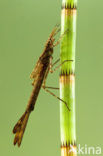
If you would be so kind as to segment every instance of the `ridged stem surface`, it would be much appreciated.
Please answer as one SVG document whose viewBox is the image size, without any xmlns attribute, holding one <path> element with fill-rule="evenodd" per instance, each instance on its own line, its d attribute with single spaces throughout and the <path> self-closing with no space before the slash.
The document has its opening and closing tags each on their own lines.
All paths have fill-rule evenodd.
<svg viewBox="0 0 103 156">
<path fill-rule="evenodd" d="M 61 139 L 61 156 L 76 156 L 76 129 L 75 124 L 76 126 L 75 115 L 75 57 L 76 39 L 76 22 L 77 4 L 77 0 L 62 0 L 61 20 L 61 35 L 63 36 L 61 40 L 61 51 L 60 55 L 61 63 L 65 61 L 61 67 L 60 78 L 60 98 L 64 100 L 68 105 L 70 109 L 70 111 L 68 111 L 67 107 L 62 103 L 64 102 L 60 102 L 60 121 Z"/>
</svg>

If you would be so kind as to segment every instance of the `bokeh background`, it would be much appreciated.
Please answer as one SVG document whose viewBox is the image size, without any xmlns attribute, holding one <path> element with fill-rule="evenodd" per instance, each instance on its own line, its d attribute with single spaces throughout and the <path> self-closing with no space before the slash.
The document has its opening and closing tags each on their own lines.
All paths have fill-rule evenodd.
<svg viewBox="0 0 103 156">
<path fill-rule="evenodd" d="M 61 22 L 60 21 L 61 1 L 59 0 L 11 0 L 0 0 L 0 155 L 7 156 L 35 156 L 47 155 L 52 156 L 60 156 L 60 133 L 59 110 L 59 101 L 47 93 L 42 89 L 40 93 L 36 104 L 35 111 L 31 114 L 23 140 L 20 148 L 13 146 L 13 140 L 14 136 L 12 133 L 13 126 L 17 121 L 24 111 L 32 89 L 31 82 L 29 76 L 37 60 L 43 49 L 45 43 L 54 25 Z M 103 74 L 103 4 L 103 0 L 78 0 L 77 37 L 76 64 L 76 103 L 77 137 L 77 143 L 84 147 L 85 143 L 88 146 L 99 146 L 103 148 Z M 49 75 L 47 82 L 48 86 L 59 86 L 59 70 L 56 73 Z M 54 56 L 55 60 L 59 57 L 59 45 L 55 50 Z M 56 94 L 59 95 L 58 90 Z"/>
</svg>

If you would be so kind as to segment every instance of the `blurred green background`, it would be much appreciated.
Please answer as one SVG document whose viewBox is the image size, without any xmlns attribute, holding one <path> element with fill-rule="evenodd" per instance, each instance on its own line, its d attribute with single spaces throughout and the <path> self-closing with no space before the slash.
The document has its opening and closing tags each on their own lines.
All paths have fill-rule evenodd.
<svg viewBox="0 0 103 156">
<path fill-rule="evenodd" d="M 14 136 L 12 133 L 13 126 L 17 121 L 24 111 L 32 89 L 31 83 L 29 76 L 36 62 L 44 47 L 45 42 L 55 24 L 60 23 L 61 0 L 57 0 L 10 0 L 0 0 L 0 155 L 7 156 L 35 156 L 47 155 L 52 156 L 60 156 L 60 134 L 59 111 L 59 101 L 47 93 L 42 89 L 40 93 L 36 104 L 35 111 L 31 114 L 23 140 L 20 148 L 13 146 L 13 140 Z M 87 146 L 100 146 L 102 149 L 103 137 L 103 68 L 103 17 L 103 0 L 79 0 L 78 3 L 77 40 L 76 63 L 76 103 L 77 137 L 77 143 L 83 145 L 87 144 Z M 50 86 L 59 86 L 59 70 L 54 74 L 49 75 L 47 83 Z M 54 56 L 56 60 L 59 56 L 59 45 L 55 50 Z M 57 90 L 57 95 L 59 95 Z"/>
</svg>

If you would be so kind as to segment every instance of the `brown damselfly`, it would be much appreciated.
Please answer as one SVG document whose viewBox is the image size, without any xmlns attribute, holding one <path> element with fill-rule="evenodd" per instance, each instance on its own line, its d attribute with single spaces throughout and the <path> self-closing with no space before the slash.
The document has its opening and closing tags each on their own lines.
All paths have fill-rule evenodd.
<svg viewBox="0 0 103 156">
<path fill-rule="evenodd" d="M 57 89 L 59 88 L 47 87 L 45 85 L 45 81 L 50 70 L 50 72 L 52 72 L 51 67 L 59 61 L 58 59 L 52 66 L 52 61 L 53 57 L 52 56 L 53 52 L 53 48 L 58 44 L 59 44 L 60 39 L 55 43 L 54 44 L 55 39 L 55 35 L 59 32 L 60 28 L 59 30 L 58 26 L 55 26 L 55 27 L 51 33 L 45 45 L 43 52 L 39 58 L 33 71 L 30 76 L 33 80 L 32 86 L 33 84 L 33 89 L 29 100 L 28 103 L 27 107 L 24 113 L 21 117 L 16 124 L 13 129 L 13 133 L 15 134 L 14 142 L 14 146 L 17 142 L 18 146 L 20 146 L 23 136 L 27 123 L 30 114 L 34 109 L 34 108 L 39 92 L 41 88 L 41 87 L 54 96 L 60 100 L 65 104 L 69 111 L 69 109 L 67 103 L 58 97 L 46 88 Z"/>
</svg>

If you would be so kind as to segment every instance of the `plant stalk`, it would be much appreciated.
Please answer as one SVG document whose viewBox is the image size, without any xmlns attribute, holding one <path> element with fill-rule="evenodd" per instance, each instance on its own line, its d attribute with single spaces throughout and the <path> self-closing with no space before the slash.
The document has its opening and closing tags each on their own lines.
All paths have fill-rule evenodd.
<svg viewBox="0 0 103 156">
<path fill-rule="evenodd" d="M 61 35 L 63 35 L 62 39 L 61 40 L 60 55 L 61 63 L 66 60 L 68 60 L 61 66 L 60 77 L 60 98 L 64 100 L 67 103 L 70 110 L 69 112 L 67 108 L 63 103 L 64 102 L 60 102 L 60 121 L 61 139 L 61 156 L 75 156 L 77 155 L 76 144 L 76 130 L 75 111 L 75 61 L 76 33 L 76 24 L 77 6 L 77 0 L 62 0 L 61 20 Z"/>
</svg>

